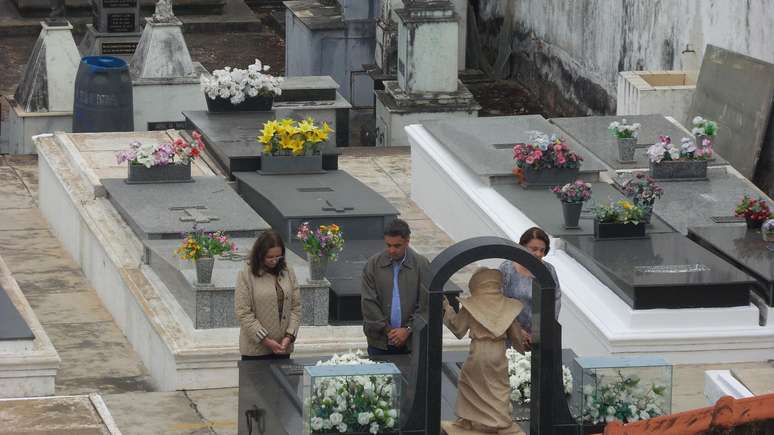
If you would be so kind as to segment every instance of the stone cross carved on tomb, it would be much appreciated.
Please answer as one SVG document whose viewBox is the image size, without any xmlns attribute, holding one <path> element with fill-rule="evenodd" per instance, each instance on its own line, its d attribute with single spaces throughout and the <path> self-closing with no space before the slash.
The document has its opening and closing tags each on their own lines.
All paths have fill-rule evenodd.
<svg viewBox="0 0 774 435">
<path fill-rule="evenodd" d="M 151 19 L 151 21 L 158 23 L 172 22 L 176 20 L 173 10 L 172 0 L 157 0 L 154 13 Z"/>
<path fill-rule="evenodd" d="M 555 282 L 545 265 L 516 243 L 499 237 L 478 237 L 459 242 L 442 251 L 430 264 L 430 276 L 423 278 L 420 303 L 421 311 L 414 319 L 411 361 L 405 398 L 401 412 L 403 433 L 423 433 L 434 435 L 441 435 L 441 407 L 443 312 L 443 298 L 451 295 L 442 289 L 452 275 L 467 265 L 484 259 L 507 259 L 518 262 L 536 277 L 536 284 L 533 288 L 532 385 L 531 398 L 530 435 L 554 433 L 577 433 L 563 389 L 562 380 L 561 341 L 561 327 L 555 319 Z M 453 306 L 457 301 L 450 301 Z"/>
<path fill-rule="evenodd" d="M 337 203 L 332 202 L 329 200 L 325 200 L 325 205 L 321 207 L 323 211 L 333 211 L 337 213 L 343 213 L 347 211 L 351 211 L 354 210 L 354 207 L 349 205 L 344 205 Z"/>
<path fill-rule="evenodd" d="M 207 210 L 207 206 L 195 205 L 193 206 L 188 206 L 170 207 L 169 210 L 174 211 L 182 211 L 184 215 L 178 219 L 182 222 L 193 222 L 197 224 L 202 223 L 207 223 L 220 219 L 216 216 L 209 216 L 205 214 L 204 210 Z"/>
</svg>

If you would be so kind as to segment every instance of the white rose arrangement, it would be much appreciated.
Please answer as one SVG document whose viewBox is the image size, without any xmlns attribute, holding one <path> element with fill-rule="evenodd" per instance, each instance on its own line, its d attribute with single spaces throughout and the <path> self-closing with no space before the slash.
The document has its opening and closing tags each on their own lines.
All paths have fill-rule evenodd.
<svg viewBox="0 0 774 435">
<path fill-rule="evenodd" d="M 376 434 L 399 429 L 398 410 L 394 407 L 397 388 L 391 375 L 371 375 L 369 376 L 341 376 L 322 378 L 314 384 L 309 402 L 310 412 L 310 425 L 312 433 L 335 432 L 341 433 L 362 432 Z M 336 365 L 379 364 L 366 358 L 362 351 L 340 355 L 334 354 L 330 360 L 317 362 L 317 365 Z"/>
<path fill-rule="evenodd" d="M 521 405 L 530 404 L 531 384 L 531 352 L 526 352 L 522 354 L 513 349 L 507 349 L 506 354 L 508 361 L 508 367 L 509 383 L 511 387 L 511 401 Z M 562 370 L 564 390 L 565 394 L 571 394 L 573 386 L 573 379 L 569 368 L 563 365 Z"/>
<path fill-rule="evenodd" d="M 241 103 L 248 97 L 282 95 L 280 86 L 283 78 L 263 73 L 270 69 L 269 65 L 262 64 L 260 60 L 256 59 L 254 64 L 248 66 L 247 70 L 229 67 L 219 70 L 214 70 L 211 76 L 201 75 L 201 88 L 207 97 L 213 100 L 220 98 L 229 100 L 234 105 Z"/>
<path fill-rule="evenodd" d="M 660 416 L 665 414 L 666 386 L 656 383 L 645 386 L 636 375 L 625 376 L 619 370 L 617 378 L 614 382 L 605 382 L 604 376 L 597 375 L 592 378 L 593 383 L 583 386 L 583 402 L 582 417 L 584 421 L 594 424 L 603 424 L 618 420 L 626 423 Z"/>
</svg>

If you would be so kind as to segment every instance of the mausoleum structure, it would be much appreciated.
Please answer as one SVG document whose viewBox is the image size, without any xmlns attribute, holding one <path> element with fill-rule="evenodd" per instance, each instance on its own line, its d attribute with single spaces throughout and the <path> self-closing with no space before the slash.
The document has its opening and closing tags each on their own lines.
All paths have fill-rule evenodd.
<svg viewBox="0 0 774 435">
<path fill-rule="evenodd" d="M 25 67 L 22 78 L 13 96 L 0 96 L 0 153 L 19 154 L 35 154 L 32 136 L 55 131 L 71 131 L 75 75 L 81 60 L 72 35 L 72 25 L 65 20 L 51 20 L 40 23 L 42 28 L 29 59 Z"/>
</svg>

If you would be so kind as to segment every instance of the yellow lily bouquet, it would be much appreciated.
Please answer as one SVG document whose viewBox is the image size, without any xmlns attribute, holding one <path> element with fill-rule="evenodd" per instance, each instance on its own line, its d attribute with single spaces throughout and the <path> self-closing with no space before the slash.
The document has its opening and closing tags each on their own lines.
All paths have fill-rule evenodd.
<svg viewBox="0 0 774 435">
<path fill-rule="evenodd" d="M 321 126 L 316 125 L 314 119 L 308 118 L 301 121 L 286 119 L 269 121 L 264 124 L 257 141 L 263 144 L 263 155 L 288 155 L 297 156 L 319 154 L 319 144 L 327 140 L 333 129 L 324 121 Z"/>
</svg>

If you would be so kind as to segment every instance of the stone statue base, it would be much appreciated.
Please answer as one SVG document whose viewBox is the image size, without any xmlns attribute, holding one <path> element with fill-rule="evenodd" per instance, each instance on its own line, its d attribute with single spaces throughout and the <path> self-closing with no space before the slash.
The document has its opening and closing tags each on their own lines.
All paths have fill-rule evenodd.
<svg viewBox="0 0 774 435">
<path fill-rule="evenodd" d="M 473 430 L 465 429 L 455 426 L 453 421 L 442 421 L 441 428 L 442 435 L 492 435 L 494 434 Z M 525 435 L 525 433 L 516 423 L 512 428 L 495 433 L 494 435 Z"/>
</svg>

